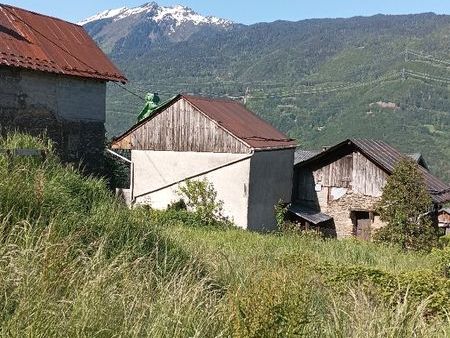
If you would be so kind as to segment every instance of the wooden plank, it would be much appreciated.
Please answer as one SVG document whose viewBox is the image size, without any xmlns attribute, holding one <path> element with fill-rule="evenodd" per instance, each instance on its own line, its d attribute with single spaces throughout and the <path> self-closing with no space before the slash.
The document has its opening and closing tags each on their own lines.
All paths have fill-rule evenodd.
<svg viewBox="0 0 450 338">
<path fill-rule="evenodd" d="M 188 102 L 184 100 L 179 100 L 159 114 L 142 125 L 123 140 L 120 145 L 124 146 L 128 145 L 137 150 L 182 151 L 209 152 L 215 152 L 248 153 L 252 150 L 242 142 L 221 128 L 198 111 Z M 129 139 L 133 139 L 133 144 L 130 145 Z"/>
<path fill-rule="evenodd" d="M 359 153 L 355 153 L 353 159 L 353 180 L 352 189 L 356 192 L 365 195 L 374 197 L 378 197 L 382 195 L 382 190 L 387 181 L 388 175 L 363 155 Z"/>
</svg>

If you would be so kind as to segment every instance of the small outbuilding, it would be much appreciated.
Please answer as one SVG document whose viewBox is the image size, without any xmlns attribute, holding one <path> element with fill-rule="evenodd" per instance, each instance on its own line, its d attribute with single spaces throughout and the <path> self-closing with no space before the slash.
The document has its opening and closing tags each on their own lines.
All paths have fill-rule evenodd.
<svg viewBox="0 0 450 338">
<path fill-rule="evenodd" d="M 291 201 L 293 170 L 292 166 L 296 142 L 279 131 L 235 101 L 185 95 L 179 95 L 152 111 L 151 115 L 144 119 L 113 141 L 112 148 L 131 150 L 131 177 L 130 198 L 133 204 L 148 204 L 155 208 L 163 209 L 180 198 L 177 192 L 181 183 L 190 180 L 200 180 L 206 178 L 214 187 L 217 192 L 217 198 L 223 202 L 224 214 L 240 227 L 247 229 L 262 231 L 276 229 L 274 207 L 280 200 L 287 203 Z"/>
<path fill-rule="evenodd" d="M 405 155 L 385 142 L 367 139 L 349 139 L 334 146 L 321 151 L 310 151 L 298 150 L 295 157 L 296 161 L 294 168 L 293 202 L 290 211 L 291 216 L 296 218 L 303 227 L 315 226 L 329 233 L 335 233 L 339 238 L 353 236 L 363 239 L 370 239 L 372 230 L 384 226 L 376 212 L 376 205 L 380 198 L 388 177 L 392 174 L 394 167 L 401 159 L 408 158 L 413 159 L 418 164 L 431 197 L 436 211 L 445 203 L 450 200 L 450 186 L 440 180 L 429 172 L 421 155 Z"/>
</svg>

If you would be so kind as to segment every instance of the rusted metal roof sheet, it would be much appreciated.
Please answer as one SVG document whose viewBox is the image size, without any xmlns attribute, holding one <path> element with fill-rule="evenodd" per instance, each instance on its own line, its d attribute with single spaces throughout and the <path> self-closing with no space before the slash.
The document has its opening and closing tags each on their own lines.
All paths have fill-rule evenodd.
<svg viewBox="0 0 450 338">
<path fill-rule="evenodd" d="M 0 65 L 80 77 L 107 81 L 126 82 L 126 78 L 113 64 L 82 27 L 62 20 L 6 5 L 0 3 Z"/>
<path fill-rule="evenodd" d="M 201 97 L 186 95 L 181 96 L 207 116 L 218 123 L 223 128 L 256 150 L 261 149 L 265 150 L 270 149 L 291 148 L 296 147 L 297 144 L 294 139 L 289 138 L 265 121 L 247 109 L 241 104 L 232 100 Z"/>
<path fill-rule="evenodd" d="M 151 119 L 179 100 L 184 99 L 218 125 L 223 129 L 244 143 L 250 148 L 257 150 L 263 150 L 295 148 L 297 144 L 294 139 L 289 138 L 285 135 L 247 109 L 239 103 L 231 100 L 201 97 L 189 95 L 185 95 L 179 94 L 170 101 L 165 103 L 154 111 L 152 115 L 135 125 L 123 134 L 115 139 L 113 143 L 113 147 L 120 148 L 120 141 Z"/>
<path fill-rule="evenodd" d="M 402 153 L 390 145 L 383 141 L 368 139 L 349 139 L 320 153 L 314 157 L 299 164 L 301 166 L 309 165 L 317 161 L 322 161 L 332 154 L 339 151 L 347 147 L 349 152 L 358 150 L 379 167 L 389 174 L 392 174 L 394 167 L 401 159 L 410 158 L 410 157 Z M 433 175 L 423 167 L 419 165 L 419 169 L 423 175 L 425 183 L 434 202 L 440 204 L 450 201 L 450 186 Z"/>
</svg>

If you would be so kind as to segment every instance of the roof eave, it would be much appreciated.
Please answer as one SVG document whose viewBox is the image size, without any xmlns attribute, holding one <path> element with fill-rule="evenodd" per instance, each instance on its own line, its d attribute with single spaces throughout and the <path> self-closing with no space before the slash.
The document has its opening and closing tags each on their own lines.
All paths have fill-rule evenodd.
<svg viewBox="0 0 450 338">
<path fill-rule="evenodd" d="M 264 147 L 252 148 L 253 151 L 256 152 L 270 151 L 283 150 L 294 149 L 298 146 L 296 145 L 290 145 L 286 146 L 280 146 L 268 147 Z"/>
</svg>

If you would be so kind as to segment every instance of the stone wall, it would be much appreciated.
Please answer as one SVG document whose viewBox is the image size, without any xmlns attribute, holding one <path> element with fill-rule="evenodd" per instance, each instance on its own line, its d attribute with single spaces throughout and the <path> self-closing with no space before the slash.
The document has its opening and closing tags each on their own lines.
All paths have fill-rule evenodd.
<svg viewBox="0 0 450 338">
<path fill-rule="evenodd" d="M 44 133 L 55 142 L 57 151 L 63 160 L 73 162 L 83 160 L 88 169 L 98 168 L 102 166 L 100 155 L 103 151 L 105 139 L 105 131 L 104 127 L 105 117 L 106 84 L 103 82 L 56 75 L 42 72 L 36 72 L 6 67 L 0 67 L 0 130 L 3 135 L 12 130 L 22 131 L 35 135 L 40 135 Z"/>
<path fill-rule="evenodd" d="M 354 234 L 354 225 L 351 216 L 351 210 L 357 210 L 374 211 L 379 198 L 368 196 L 353 192 L 351 189 L 345 189 L 345 191 L 339 191 L 339 194 L 332 190 L 336 188 L 323 187 L 321 191 L 317 193 L 321 212 L 322 212 L 334 218 L 337 236 L 339 238 L 352 237 Z M 372 232 L 376 229 L 381 227 L 384 225 L 376 214 L 372 224 Z M 334 200 L 333 196 L 338 196 Z"/>
</svg>

